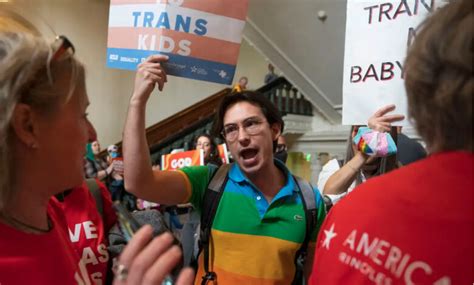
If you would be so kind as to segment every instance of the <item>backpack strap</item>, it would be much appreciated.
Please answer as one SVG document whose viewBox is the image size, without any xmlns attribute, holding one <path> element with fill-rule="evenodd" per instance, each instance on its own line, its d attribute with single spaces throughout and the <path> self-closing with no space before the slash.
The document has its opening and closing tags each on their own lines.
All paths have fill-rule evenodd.
<svg viewBox="0 0 474 285">
<path fill-rule="evenodd" d="M 305 238 L 301 246 L 298 250 L 295 255 L 295 260 L 294 260 L 296 269 L 294 278 L 292 284 L 294 285 L 299 284 L 303 284 L 304 272 L 304 265 L 306 260 L 307 254 L 308 245 L 311 238 L 311 234 L 316 227 L 317 219 L 317 210 L 316 199 L 315 194 L 313 188 L 309 182 L 297 176 L 293 176 L 295 180 L 300 191 L 299 192 L 301 196 L 303 205 L 305 211 L 306 225 Z"/>
<path fill-rule="evenodd" d="M 202 285 L 207 284 L 212 281 L 216 282 L 217 276 L 215 272 L 209 271 L 209 244 L 212 224 L 226 183 L 228 179 L 228 172 L 233 164 L 226 164 L 219 167 L 209 183 L 206 191 L 205 192 L 202 206 L 200 235 L 199 248 L 199 254 L 203 250 L 204 258 L 204 268 L 205 274 L 202 278 Z"/>
<path fill-rule="evenodd" d="M 90 179 L 86 179 L 86 183 L 89 190 L 94 198 L 96 205 L 96 207 L 102 219 L 104 220 L 103 205 L 103 201 L 99 185 L 95 178 L 88 178 Z"/>
</svg>

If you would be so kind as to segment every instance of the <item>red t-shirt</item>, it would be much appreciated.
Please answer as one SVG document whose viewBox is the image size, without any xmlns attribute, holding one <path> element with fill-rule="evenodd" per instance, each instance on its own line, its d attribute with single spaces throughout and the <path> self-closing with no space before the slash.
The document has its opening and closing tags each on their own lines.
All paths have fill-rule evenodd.
<svg viewBox="0 0 474 285">
<path fill-rule="evenodd" d="M 352 192 L 332 209 L 323 225 L 318 238 L 310 284 L 472 284 L 473 280 L 473 154 L 464 152 L 447 152 L 433 155 L 423 160 L 366 182 Z"/>
<path fill-rule="evenodd" d="M 50 202 L 48 206 L 48 215 L 52 222 L 52 228 L 50 232 L 43 234 L 34 234 L 22 232 L 0 222 L 0 284 L 5 285 L 28 284 L 90 284 L 85 266 L 81 263 L 68 238 L 64 220 L 60 210 L 55 203 Z"/>
<path fill-rule="evenodd" d="M 102 195 L 104 219 L 104 222 L 97 209 L 96 202 L 85 182 L 81 187 L 74 188 L 64 199 L 62 203 L 58 202 L 62 208 L 66 219 L 69 230 L 69 236 L 73 246 L 87 268 L 91 279 L 97 284 L 104 284 L 107 271 L 107 264 L 109 259 L 109 255 L 107 251 L 108 242 L 107 237 L 109 231 L 116 221 L 116 216 L 113 210 L 111 198 L 107 188 L 101 183 L 97 181 Z"/>
</svg>

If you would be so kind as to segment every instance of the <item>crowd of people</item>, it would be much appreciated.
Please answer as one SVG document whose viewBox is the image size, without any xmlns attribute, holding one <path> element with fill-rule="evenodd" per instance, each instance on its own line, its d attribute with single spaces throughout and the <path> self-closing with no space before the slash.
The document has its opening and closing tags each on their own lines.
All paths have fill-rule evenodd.
<svg viewBox="0 0 474 285">
<path fill-rule="evenodd" d="M 374 155 L 366 152 L 355 142 L 366 127 L 352 126 L 347 145 L 347 157 L 342 163 L 324 158 L 328 167 L 317 188 L 292 174 L 285 165 L 287 146 L 282 136 L 285 124 L 277 108 L 260 93 L 246 89 L 247 78 L 242 81 L 237 90 L 225 96 L 218 106 L 211 135 L 201 135 L 195 139 L 195 148 L 203 150 L 205 165 L 186 167 L 173 172 L 152 168 L 145 132 L 145 113 L 147 102 L 155 89 L 163 90 L 168 79 L 162 63 L 169 59 L 164 55 L 152 55 L 138 66 L 123 135 L 123 159 L 118 154 L 118 149 L 110 148 L 110 161 L 102 160 L 95 130 L 87 117 L 88 100 L 84 67 L 75 56 L 75 47 L 66 37 L 60 36 L 50 43 L 29 21 L 13 11 L 0 11 L 0 284 L 160 284 L 164 281 L 179 284 L 469 284 L 473 282 L 473 193 L 472 98 L 474 89 L 473 62 L 474 13 L 471 0 L 457 0 L 439 9 L 423 22 L 409 51 L 404 67 L 409 116 L 427 147 L 428 157 L 412 163 L 400 163 L 394 154 Z M 153 235 L 154 229 L 149 224 L 135 230 L 134 219 L 114 212 L 112 200 L 120 200 L 119 187 L 144 200 L 166 205 L 190 204 L 197 214 L 189 232 L 199 235 L 200 241 L 184 250 L 191 253 L 182 271 L 183 253 L 171 233 Z M 404 117 L 388 114 L 395 106 L 385 106 L 367 121 L 368 129 L 396 142 L 398 131 L 390 125 Z M 114 263 L 109 255 L 107 235 L 117 220 L 128 242 Z M 233 159 L 232 164 L 222 164 L 213 137 L 223 137 Z"/>
</svg>

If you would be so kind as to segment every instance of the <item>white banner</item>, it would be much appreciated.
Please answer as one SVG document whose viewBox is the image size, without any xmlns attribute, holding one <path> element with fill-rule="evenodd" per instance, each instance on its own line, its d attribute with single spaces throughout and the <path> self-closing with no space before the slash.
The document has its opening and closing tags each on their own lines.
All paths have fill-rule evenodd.
<svg viewBox="0 0 474 285">
<path fill-rule="evenodd" d="M 390 104 L 395 104 L 397 108 L 394 113 L 407 115 L 407 104 L 403 78 L 403 67 L 407 49 L 416 37 L 416 28 L 425 18 L 439 7 L 446 4 L 446 0 L 348 0 L 347 8 L 343 86 L 343 125 L 366 125 L 369 117 L 380 107 Z M 408 121 L 406 120 L 400 125 L 408 125 Z"/>
</svg>

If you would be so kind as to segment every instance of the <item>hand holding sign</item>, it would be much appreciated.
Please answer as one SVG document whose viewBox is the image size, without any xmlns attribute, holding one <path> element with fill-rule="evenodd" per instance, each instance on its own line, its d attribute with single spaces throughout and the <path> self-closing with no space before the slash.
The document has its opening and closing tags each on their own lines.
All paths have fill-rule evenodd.
<svg viewBox="0 0 474 285">
<path fill-rule="evenodd" d="M 392 104 L 391 105 L 387 105 L 379 109 L 369 118 L 368 122 L 368 126 L 373 130 L 380 132 L 390 132 L 391 127 L 391 123 L 401 121 L 406 117 L 404 115 L 398 114 L 386 115 L 391 111 L 395 110 L 396 106 Z"/>
<path fill-rule="evenodd" d="M 161 63 L 167 60 L 169 58 L 164 55 L 152 55 L 139 65 L 136 75 L 135 82 L 134 92 L 132 96 L 132 101 L 138 102 L 144 104 L 146 103 L 148 99 L 156 84 L 158 84 L 158 88 L 161 92 L 163 90 L 165 82 L 167 82 L 167 77 L 166 73 L 163 68 Z"/>
<path fill-rule="evenodd" d="M 248 0 L 230 0 L 208 1 L 186 0 L 110 0 L 109 25 L 107 48 L 107 65 L 112 68 L 133 70 L 150 55 L 159 53 L 169 55 L 169 61 L 165 64 L 168 74 L 188 78 L 226 84 L 231 84 L 234 75 L 247 13 Z"/>
</svg>

